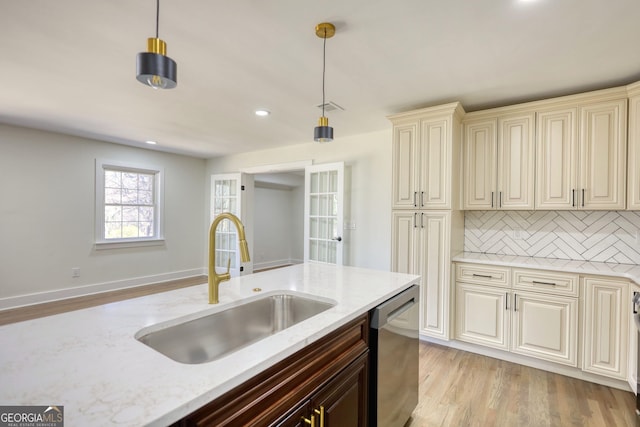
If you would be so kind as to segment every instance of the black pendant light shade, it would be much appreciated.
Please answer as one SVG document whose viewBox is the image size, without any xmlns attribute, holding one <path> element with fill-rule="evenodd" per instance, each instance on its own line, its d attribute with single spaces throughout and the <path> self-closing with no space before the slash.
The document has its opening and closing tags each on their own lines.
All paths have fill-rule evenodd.
<svg viewBox="0 0 640 427">
<path fill-rule="evenodd" d="M 333 128 L 328 125 L 328 118 L 323 116 L 319 120 L 319 125 L 314 128 L 314 141 L 321 143 L 327 142 L 331 142 L 333 139 Z"/>
<path fill-rule="evenodd" d="M 137 80 L 154 88 L 169 89 L 177 87 L 177 65 L 175 61 L 168 57 L 160 54 L 149 52 L 141 52 L 137 54 Z"/>
<path fill-rule="evenodd" d="M 323 39 L 323 61 L 322 84 L 322 115 L 319 119 L 318 126 L 314 128 L 314 141 L 321 143 L 330 142 L 333 140 L 333 128 L 328 125 L 328 118 L 324 116 L 325 100 L 325 75 L 326 53 L 326 39 L 332 37 L 335 33 L 335 26 L 330 23 L 321 23 L 316 26 L 315 30 L 317 36 Z"/>
<path fill-rule="evenodd" d="M 159 0 L 156 0 L 157 4 L 156 25 L 156 38 L 148 38 L 147 43 L 147 52 L 138 53 L 137 58 L 137 80 L 156 89 L 171 89 L 177 87 L 177 66 L 176 62 L 166 55 L 166 43 L 158 37 L 159 19 Z"/>
</svg>

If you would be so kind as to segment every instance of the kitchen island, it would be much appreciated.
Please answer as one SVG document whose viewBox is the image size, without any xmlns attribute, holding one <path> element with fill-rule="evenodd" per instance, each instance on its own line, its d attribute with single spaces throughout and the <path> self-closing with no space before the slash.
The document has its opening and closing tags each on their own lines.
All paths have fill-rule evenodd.
<svg viewBox="0 0 640 427">
<path fill-rule="evenodd" d="M 358 268 L 319 264 L 301 264 L 293 266 L 235 278 L 220 286 L 220 305 L 209 305 L 206 284 L 118 302 L 0 327 L 0 341 L 4 345 L 0 357 L 0 405 L 64 405 L 66 426 L 133 425 L 165 426 L 173 423 L 357 318 L 382 302 L 419 281 L 418 276 Z M 194 365 L 178 363 L 137 341 L 134 336 L 140 329 L 177 318 L 222 310 L 275 291 L 294 292 L 335 301 L 335 306 L 317 315 L 215 361 Z"/>
</svg>

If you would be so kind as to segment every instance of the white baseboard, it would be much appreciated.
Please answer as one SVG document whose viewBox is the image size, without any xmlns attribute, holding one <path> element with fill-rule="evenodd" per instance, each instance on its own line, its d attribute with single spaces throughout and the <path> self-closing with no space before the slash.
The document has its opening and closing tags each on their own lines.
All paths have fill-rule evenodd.
<svg viewBox="0 0 640 427">
<path fill-rule="evenodd" d="M 207 268 L 199 268 L 194 269 L 141 277 L 116 281 L 55 290 L 17 296 L 4 298 L 0 298 L 0 310 L 15 308 L 70 298 L 95 294 L 105 292 L 157 283 L 203 275 L 208 275 Z"/>
<path fill-rule="evenodd" d="M 276 260 L 257 263 L 254 263 L 253 267 L 254 271 L 277 267 L 294 264 L 298 264 L 303 262 L 302 260 L 292 259 L 284 259 L 280 260 Z"/>
<path fill-rule="evenodd" d="M 534 368 L 567 376 L 574 378 L 599 384 L 626 391 L 632 392 L 627 381 L 618 380 L 585 372 L 578 368 L 571 367 L 512 353 L 478 345 L 454 340 L 447 341 L 426 336 L 421 334 L 419 338 L 423 341 L 429 342 L 456 349 L 478 354 Z"/>
</svg>

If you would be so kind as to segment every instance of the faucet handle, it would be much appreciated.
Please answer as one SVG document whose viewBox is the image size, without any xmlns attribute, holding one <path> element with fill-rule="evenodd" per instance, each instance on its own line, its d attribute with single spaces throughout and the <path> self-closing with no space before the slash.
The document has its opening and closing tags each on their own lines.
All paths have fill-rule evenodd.
<svg viewBox="0 0 640 427">
<path fill-rule="evenodd" d="M 229 274 L 230 270 L 231 258 L 230 256 L 227 261 L 227 269 L 226 274 Z"/>
</svg>

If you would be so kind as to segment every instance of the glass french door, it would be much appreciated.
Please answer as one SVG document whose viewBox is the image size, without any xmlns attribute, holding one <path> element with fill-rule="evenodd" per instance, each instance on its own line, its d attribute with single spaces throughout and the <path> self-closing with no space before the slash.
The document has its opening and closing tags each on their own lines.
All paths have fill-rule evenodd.
<svg viewBox="0 0 640 427">
<path fill-rule="evenodd" d="M 341 265 L 343 261 L 343 240 L 342 236 L 343 224 L 344 170 L 344 162 L 315 165 L 305 167 L 305 181 L 304 256 L 305 262 L 318 262 Z"/>
<path fill-rule="evenodd" d="M 252 217 L 247 205 L 251 202 L 251 197 L 246 197 L 253 189 L 252 177 L 241 173 L 217 174 L 211 176 L 211 194 L 210 225 L 216 216 L 224 212 L 228 212 L 237 216 L 243 223 L 245 227 L 245 232 L 251 255 L 252 243 Z M 252 262 L 242 264 L 238 247 L 238 235 L 235 227 L 229 220 L 224 220 L 218 224 L 215 235 L 216 240 L 215 253 L 215 266 L 218 273 L 225 273 L 230 259 L 230 272 L 232 277 L 252 273 Z"/>
</svg>

